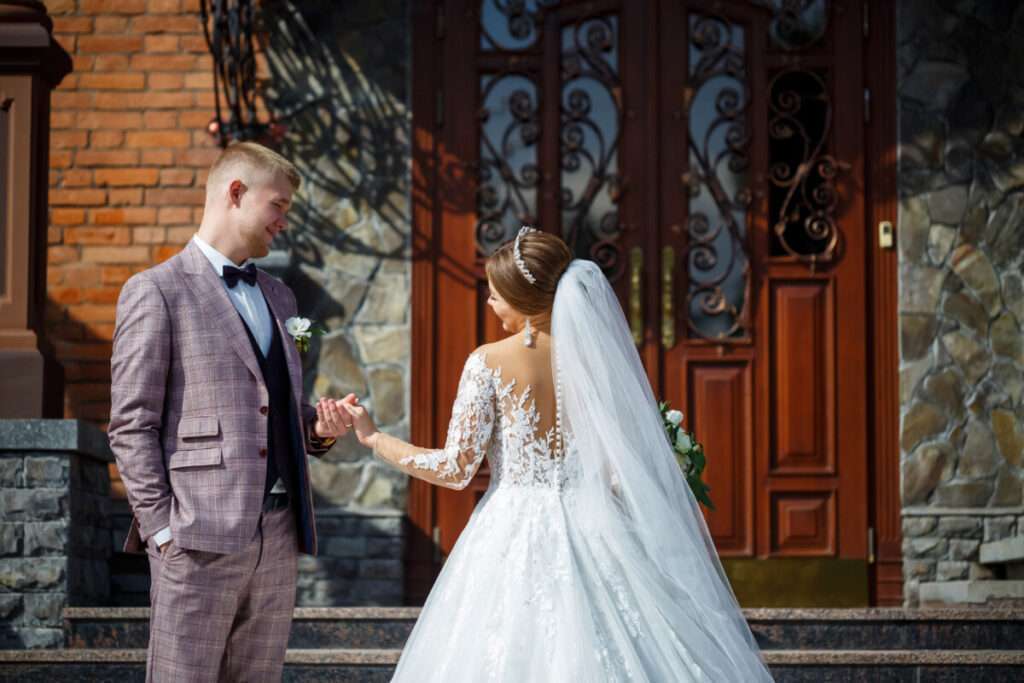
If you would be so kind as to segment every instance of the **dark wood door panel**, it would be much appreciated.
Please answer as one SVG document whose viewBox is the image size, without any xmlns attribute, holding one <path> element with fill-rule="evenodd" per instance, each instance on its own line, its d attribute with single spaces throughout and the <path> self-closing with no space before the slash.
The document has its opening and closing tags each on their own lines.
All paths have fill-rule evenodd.
<svg viewBox="0 0 1024 683">
<path fill-rule="evenodd" d="M 767 359 L 772 370 L 770 422 L 772 428 L 770 474 L 834 474 L 836 470 L 835 435 L 835 338 L 833 290 L 829 279 L 769 280 L 771 358 Z"/>
<path fill-rule="evenodd" d="M 706 477 L 716 509 L 706 515 L 708 525 L 720 553 L 727 556 L 749 556 L 753 553 L 754 541 L 752 490 L 754 464 L 753 451 L 752 358 L 688 358 L 684 366 L 685 382 L 684 395 L 689 399 L 683 409 L 688 417 L 688 424 L 703 444 L 708 457 Z"/>
</svg>

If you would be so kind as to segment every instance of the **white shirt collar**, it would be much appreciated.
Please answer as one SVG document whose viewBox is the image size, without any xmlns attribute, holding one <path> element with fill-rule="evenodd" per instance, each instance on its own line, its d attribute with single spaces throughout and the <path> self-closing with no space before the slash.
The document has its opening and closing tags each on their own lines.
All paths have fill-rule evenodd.
<svg viewBox="0 0 1024 683">
<path fill-rule="evenodd" d="M 224 266 L 243 267 L 245 263 L 238 266 L 232 261 L 204 240 L 196 233 L 192 238 L 198 247 L 211 264 L 218 276 L 222 276 Z"/>
</svg>

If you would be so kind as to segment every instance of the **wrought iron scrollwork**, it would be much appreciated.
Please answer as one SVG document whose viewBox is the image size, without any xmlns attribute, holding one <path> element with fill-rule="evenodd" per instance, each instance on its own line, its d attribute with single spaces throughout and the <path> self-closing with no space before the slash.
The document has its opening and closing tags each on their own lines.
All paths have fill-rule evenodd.
<svg viewBox="0 0 1024 683">
<path fill-rule="evenodd" d="M 512 237 L 521 225 L 536 223 L 536 194 L 540 179 L 537 157 L 537 143 L 540 132 L 536 85 L 528 76 L 520 74 L 501 74 L 483 77 L 481 82 L 480 139 L 480 159 L 478 171 L 476 242 L 479 251 L 486 256 Z"/>
<path fill-rule="evenodd" d="M 775 75 L 769 86 L 769 117 L 771 205 L 774 235 L 773 250 L 810 264 L 832 261 L 837 255 L 840 239 L 836 218 L 840 197 L 836 183 L 838 176 L 850 166 L 826 152 L 831 132 L 832 106 L 827 85 L 821 72 L 801 69 L 791 69 Z"/>
<path fill-rule="evenodd" d="M 253 33 L 257 21 L 253 0 L 201 0 L 200 9 L 204 35 L 213 59 L 215 105 L 215 119 L 210 123 L 209 131 L 223 148 L 234 140 L 279 140 L 284 131 L 283 125 L 259 121 L 256 104 L 258 89 Z"/>
<path fill-rule="evenodd" d="M 622 123 L 621 81 L 619 71 L 618 18 L 613 15 L 586 18 L 562 29 L 562 90 L 560 139 L 561 151 L 561 208 L 563 236 L 576 255 L 594 260 L 613 282 L 624 272 L 625 263 L 619 242 L 621 231 L 618 208 L 623 182 L 618 172 L 620 138 Z"/>
<path fill-rule="evenodd" d="M 544 8 L 558 4 L 558 0 L 481 0 L 481 48 L 486 51 L 504 50 L 511 51 L 525 50 L 535 45 L 540 33 L 541 13 Z"/>
<path fill-rule="evenodd" d="M 787 51 L 798 51 L 810 48 L 826 35 L 828 26 L 830 6 L 829 0 L 750 0 L 753 4 L 764 7 L 773 13 L 769 28 L 769 37 L 774 47 Z"/>
<path fill-rule="evenodd" d="M 689 25 L 690 70 L 688 87 L 687 116 L 689 123 L 689 169 L 682 179 L 690 194 L 685 260 L 688 272 L 687 312 L 688 326 L 692 335 L 715 341 L 744 338 L 749 335 L 750 267 L 746 230 L 747 214 L 753 198 L 748 181 L 750 137 L 748 119 L 749 96 L 743 27 L 717 16 L 691 15 Z"/>
</svg>

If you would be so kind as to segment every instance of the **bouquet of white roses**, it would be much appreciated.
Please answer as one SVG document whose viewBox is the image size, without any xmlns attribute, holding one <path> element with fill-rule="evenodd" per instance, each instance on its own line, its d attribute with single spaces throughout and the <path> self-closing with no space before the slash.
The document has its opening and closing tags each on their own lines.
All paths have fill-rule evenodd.
<svg viewBox="0 0 1024 683">
<path fill-rule="evenodd" d="M 677 410 L 672 410 L 667 402 L 660 402 L 659 407 L 668 438 L 673 447 L 675 455 L 685 479 L 696 499 L 711 511 L 715 509 L 709 495 L 710 489 L 701 478 L 706 465 L 706 458 L 704 452 L 703 445 L 697 442 L 692 432 L 687 431 L 681 426 L 684 419 L 683 413 Z"/>
</svg>

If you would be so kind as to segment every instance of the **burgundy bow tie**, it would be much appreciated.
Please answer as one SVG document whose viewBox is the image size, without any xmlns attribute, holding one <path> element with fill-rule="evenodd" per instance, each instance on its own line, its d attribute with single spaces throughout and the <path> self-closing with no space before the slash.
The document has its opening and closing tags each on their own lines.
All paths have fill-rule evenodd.
<svg viewBox="0 0 1024 683">
<path fill-rule="evenodd" d="M 249 263 L 243 268 L 225 265 L 222 269 L 222 277 L 225 281 L 228 287 L 233 289 L 237 284 L 240 279 L 250 285 L 255 285 L 257 280 L 257 271 L 256 267 L 253 263 Z"/>
</svg>

